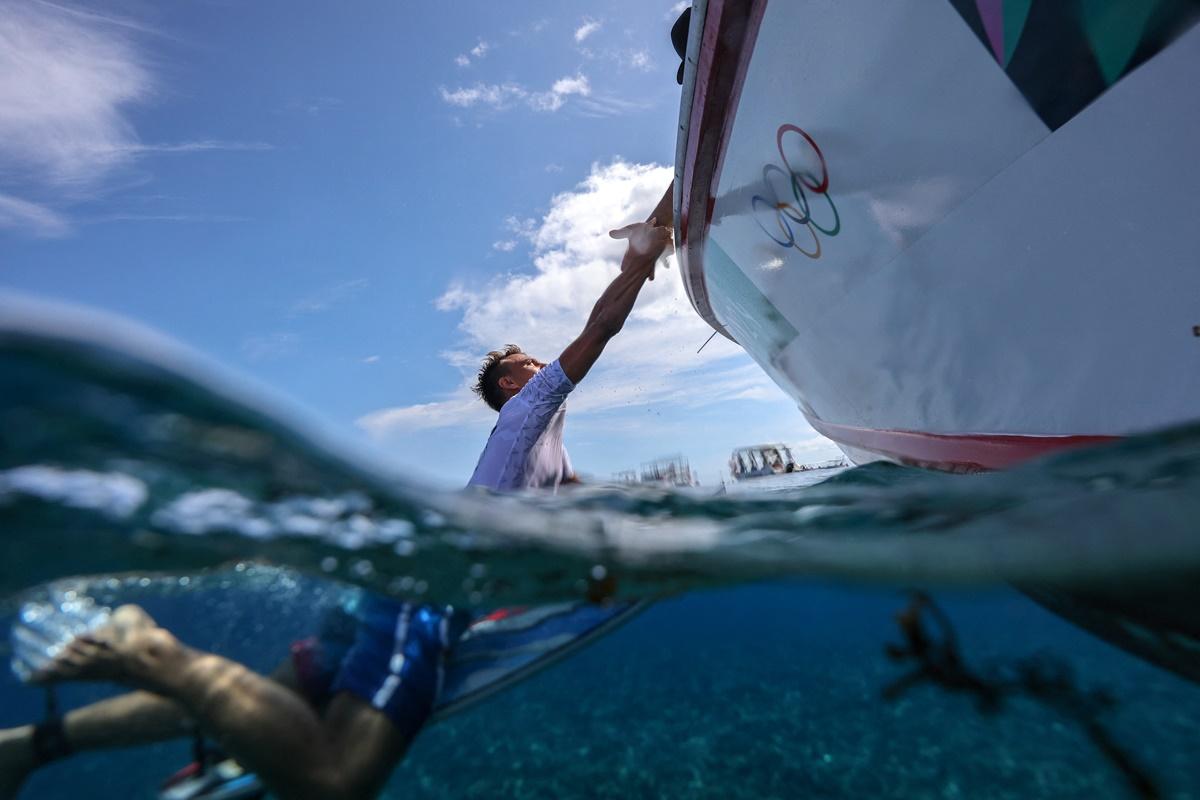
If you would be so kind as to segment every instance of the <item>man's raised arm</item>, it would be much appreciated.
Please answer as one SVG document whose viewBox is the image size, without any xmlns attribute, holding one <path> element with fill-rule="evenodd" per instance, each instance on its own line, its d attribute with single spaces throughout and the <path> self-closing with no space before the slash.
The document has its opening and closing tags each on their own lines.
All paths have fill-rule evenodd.
<svg viewBox="0 0 1200 800">
<path fill-rule="evenodd" d="M 669 228 L 656 226 L 656 219 L 652 218 L 648 222 L 632 224 L 611 232 L 610 237 L 628 240 L 627 250 L 622 261 L 621 272 L 607 288 L 596 303 L 582 333 L 560 354 L 559 363 L 568 379 L 576 384 L 585 377 L 610 339 L 620 331 L 631 311 L 645 281 L 652 279 L 656 261 L 670 241 L 671 234 Z M 670 189 L 664 199 L 669 202 Z"/>
</svg>

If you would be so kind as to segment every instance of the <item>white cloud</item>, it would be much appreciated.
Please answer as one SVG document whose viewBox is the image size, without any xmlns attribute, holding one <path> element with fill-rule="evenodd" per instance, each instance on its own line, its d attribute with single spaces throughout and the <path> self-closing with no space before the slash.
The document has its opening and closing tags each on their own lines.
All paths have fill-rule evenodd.
<svg viewBox="0 0 1200 800">
<path fill-rule="evenodd" d="M 518 241 L 509 239 L 511 240 L 505 240 L 497 241 L 492 244 L 493 249 L 503 252 L 511 252 L 518 246 Z"/>
<path fill-rule="evenodd" d="M 380 439 L 410 431 L 486 422 L 493 416 L 469 390 L 470 375 L 482 354 L 506 342 L 518 342 L 533 354 L 553 359 L 579 332 L 597 298 L 618 272 L 623 245 L 607 236 L 608 229 L 645 218 L 673 176 L 670 167 L 619 162 L 593 166 L 590 175 L 572 190 L 553 197 L 547 215 L 533 224 L 512 216 L 505 224 L 526 231 L 533 245 L 531 271 L 500 276 L 487 286 L 452 284 L 437 301 L 437 309 L 460 315 L 461 343 L 443 357 L 464 372 L 463 384 L 442 400 L 375 411 L 359 420 L 359 425 Z M 779 398 L 779 392 L 738 347 L 720 337 L 697 355 L 696 351 L 712 331 L 692 310 L 676 271 L 661 269 L 657 279 L 646 286 L 631 318 L 570 402 L 574 418 L 653 404 L 700 406 L 732 399 Z"/>
<path fill-rule="evenodd" d="M 455 63 L 460 67 L 468 67 L 472 62 L 472 57 L 476 60 L 482 59 L 490 49 L 491 45 L 484 40 L 480 39 L 475 47 L 469 51 L 469 55 L 465 53 L 455 56 Z"/>
<path fill-rule="evenodd" d="M 378 363 L 382 358 L 378 355 L 371 355 L 362 359 L 362 363 L 367 364 L 373 364 Z"/>
<path fill-rule="evenodd" d="M 624 61 L 625 66 L 634 69 L 645 72 L 651 71 L 655 65 L 647 50 L 638 50 L 628 53 Z"/>
<path fill-rule="evenodd" d="M 484 422 L 495 415 L 482 402 L 465 388 L 454 398 L 442 401 L 379 410 L 366 414 L 355 423 L 373 437 L 385 438 L 396 433 L 431 429 L 455 427 L 474 422 Z"/>
<path fill-rule="evenodd" d="M 574 31 L 574 39 L 577 43 L 582 42 L 595 33 L 602 27 L 602 23 L 594 19 L 585 17 L 582 24 Z"/>
<path fill-rule="evenodd" d="M 590 84 L 586 76 L 579 74 L 578 75 L 561 78 L 554 83 L 549 91 L 534 95 L 531 99 L 534 109 L 555 111 L 563 105 L 567 97 L 575 94 L 585 98 L 591 94 Z"/>
<path fill-rule="evenodd" d="M 679 0 L 678 2 L 674 3 L 667 13 L 667 18 L 672 21 L 676 20 L 681 15 L 685 9 L 689 8 L 692 4 L 691 0 Z"/>
<path fill-rule="evenodd" d="M 497 110 L 505 110 L 519 103 L 538 111 L 558 111 L 570 96 L 588 97 L 592 92 L 587 76 L 578 74 L 561 78 L 554 82 L 548 91 L 534 92 L 516 83 L 492 84 L 477 83 L 473 86 L 449 90 L 442 86 L 439 91 L 444 102 L 459 107 L 487 106 Z"/>
<path fill-rule="evenodd" d="M 11 229 L 25 231 L 35 236 L 47 238 L 61 236 L 70 232 L 70 225 L 64 217 L 51 209 L 16 197 L 0 193 L 0 229 Z"/>
<path fill-rule="evenodd" d="M 562 166 L 556 163 L 549 163 L 544 168 L 547 173 L 561 173 L 563 169 Z"/>
<path fill-rule="evenodd" d="M 443 101 L 451 105 L 467 108 L 479 105 L 486 105 L 498 109 L 506 108 L 528 96 L 528 91 L 519 85 L 511 83 L 503 84 L 486 84 L 478 83 L 471 87 L 462 87 L 454 90 L 440 89 L 440 93 Z"/>
</svg>

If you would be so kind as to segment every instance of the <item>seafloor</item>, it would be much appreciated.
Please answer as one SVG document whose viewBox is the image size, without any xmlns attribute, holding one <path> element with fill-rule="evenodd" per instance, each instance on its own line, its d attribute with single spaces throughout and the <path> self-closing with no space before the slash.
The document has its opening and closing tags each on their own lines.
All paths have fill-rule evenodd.
<svg viewBox="0 0 1200 800">
<path fill-rule="evenodd" d="M 1132 796 L 1128 784 L 1069 718 L 1023 699 L 1008 701 L 997 714 L 982 715 L 971 698 L 921 686 L 892 704 L 881 700 L 880 690 L 902 670 L 883 655 L 883 642 L 897 638 L 893 617 L 906 601 L 900 592 L 778 584 L 703 593 L 663 601 L 611 636 L 527 682 L 424 733 L 388 787 L 387 798 L 801 798 L 1120 798 Z M 1012 590 L 938 596 L 956 623 L 968 662 L 997 665 L 1041 651 L 1069 662 L 1081 687 L 1108 688 L 1119 701 L 1101 720 L 1169 798 L 1200 798 L 1200 689 L 1111 648 L 1038 607 Z M 91 755 L 48 769 L 27 786 L 27 798 L 151 798 L 154 785 L 187 759 L 187 744 L 175 743 L 119 753 Z M 292 633 L 287 626 L 255 624 L 222 648 L 265 667 Z M 40 697 L 6 682 L 0 686 L 0 724 L 15 723 L 37 713 Z M 158 612 L 185 629 L 197 621 L 177 608 Z M 95 694 L 75 689 L 74 703 Z"/>
</svg>

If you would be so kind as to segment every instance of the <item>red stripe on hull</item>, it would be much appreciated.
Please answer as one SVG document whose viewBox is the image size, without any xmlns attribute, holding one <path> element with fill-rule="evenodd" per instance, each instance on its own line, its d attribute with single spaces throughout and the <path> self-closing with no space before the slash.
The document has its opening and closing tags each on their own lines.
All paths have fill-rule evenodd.
<svg viewBox="0 0 1200 800">
<path fill-rule="evenodd" d="M 1007 468 L 1027 460 L 1061 450 L 1116 441 L 1121 437 L 1094 435 L 1037 436 L 994 434 L 937 434 L 911 431 L 867 429 L 830 423 L 806 415 L 815 430 L 841 445 L 875 454 L 907 465 L 953 472 L 972 472 Z"/>
<path fill-rule="evenodd" d="M 709 0 L 702 32 L 702 45 L 697 62 L 682 175 L 676 251 L 688 280 L 690 297 L 698 313 L 717 330 L 728 335 L 718 321 L 710 303 L 703 270 L 703 249 L 714 206 L 713 196 L 749 63 L 767 0 L 728 3 L 724 0 Z"/>
</svg>

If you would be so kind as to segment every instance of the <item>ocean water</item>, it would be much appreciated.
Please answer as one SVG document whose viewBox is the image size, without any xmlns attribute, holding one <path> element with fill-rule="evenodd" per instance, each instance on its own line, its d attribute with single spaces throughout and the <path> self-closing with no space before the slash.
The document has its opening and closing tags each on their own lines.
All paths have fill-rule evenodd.
<svg viewBox="0 0 1200 800">
<path fill-rule="evenodd" d="M 436 491 L 322 435 L 317 427 L 171 343 L 121 323 L 0 305 L 0 627 L 9 628 L 18 603 L 41 583 L 84 574 L 77 588 L 103 603 L 139 602 L 185 641 L 269 670 L 349 586 L 479 608 L 580 598 L 602 585 L 615 596 L 656 598 L 650 610 L 567 661 L 423 733 L 387 788 L 386 797 L 1200 797 L 1200 425 L 1163 431 L 1094 450 L 1075 451 L 1000 474 L 943 475 L 881 464 L 849 469 L 819 484 L 724 496 L 607 486 L 561 495 L 500 496 Z M 190 757 L 186 741 L 76 757 L 34 775 L 23 798 L 151 797 L 158 782 Z M 886 645 L 905 641 L 897 619 L 919 588 L 949 617 L 961 670 L 1000 695 L 992 706 L 943 671 L 889 698 L 884 691 L 922 662 L 888 657 Z M 42 695 L 6 673 L 0 680 L 0 727 L 31 721 L 41 715 Z M 114 693 L 112 686 L 70 686 L 60 694 L 67 708 Z"/>
</svg>

